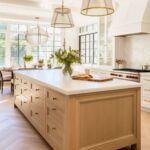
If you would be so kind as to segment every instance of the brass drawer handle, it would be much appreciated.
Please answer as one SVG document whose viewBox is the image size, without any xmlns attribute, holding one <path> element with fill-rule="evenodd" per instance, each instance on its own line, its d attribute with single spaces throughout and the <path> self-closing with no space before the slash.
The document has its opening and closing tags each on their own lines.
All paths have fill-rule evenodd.
<svg viewBox="0 0 150 150">
<path fill-rule="evenodd" d="M 35 115 L 39 115 L 40 114 L 36 112 Z"/>
<path fill-rule="evenodd" d="M 24 82 L 24 84 L 29 84 L 26 82 Z"/>
<path fill-rule="evenodd" d="M 53 97 L 53 100 L 57 100 L 57 98 L 55 97 Z"/>
<path fill-rule="evenodd" d="M 52 111 L 56 111 L 57 109 L 56 108 L 52 108 Z"/>
<path fill-rule="evenodd" d="M 26 104 L 28 102 L 23 102 Z"/>
<path fill-rule="evenodd" d="M 27 91 L 27 89 L 24 89 L 24 91 Z"/>
<path fill-rule="evenodd" d="M 35 99 L 40 99 L 40 97 L 35 97 Z"/>
<path fill-rule="evenodd" d="M 36 91 L 40 91 L 40 89 L 36 89 Z"/>
<path fill-rule="evenodd" d="M 55 126 L 54 128 L 53 126 L 52 130 L 56 130 Z"/>
</svg>

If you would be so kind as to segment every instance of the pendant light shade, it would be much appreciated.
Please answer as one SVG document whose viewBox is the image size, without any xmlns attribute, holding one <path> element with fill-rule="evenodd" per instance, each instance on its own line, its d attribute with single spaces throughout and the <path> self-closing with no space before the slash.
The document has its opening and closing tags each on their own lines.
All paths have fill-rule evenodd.
<svg viewBox="0 0 150 150">
<path fill-rule="evenodd" d="M 26 34 L 26 38 L 27 42 L 34 46 L 44 45 L 48 40 L 48 32 L 42 28 L 38 25 L 37 26 L 32 28 L 28 30 Z"/>
<path fill-rule="evenodd" d="M 71 9 L 67 8 L 66 9 L 63 5 L 63 0 L 62 3 L 62 7 L 58 8 L 55 8 L 54 11 L 51 23 L 51 26 L 55 28 L 70 28 L 74 27 L 74 25 L 71 13 Z"/>
<path fill-rule="evenodd" d="M 103 16 L 112 15 L 110 14 L 114 13 L 114 9 L 113 7 L 112 0 L 83 0 L 82 4 L 81 13 L 81 14 L 89 16 Z"/>
</svg>

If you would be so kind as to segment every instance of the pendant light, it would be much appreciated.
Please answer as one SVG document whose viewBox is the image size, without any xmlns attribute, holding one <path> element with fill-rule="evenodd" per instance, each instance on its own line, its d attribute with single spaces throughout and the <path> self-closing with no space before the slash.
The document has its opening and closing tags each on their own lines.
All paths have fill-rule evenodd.
<svg viewBox="0 0 150 150">
<path fill-rule="evenodd" d="M 82 3 L 81 14 L 89 16 L 105 16 L 110 15 L 114 13 L 114 9 L 113 7 L 112 0 L 83 0 Z"/>
<path fill-rule="evenodd" d="M 71 9 L 69 8 L 65 8 L 64 5 L 64 1 L 62 0 L 62 6 L 59 8 L 55 8 L 54 11 L 51 23 L 51 26 L 55 28 L 70 28 L 74 27 L 74 25 L 71 13 Z"/>
<path fill-rule="evenodd" d="M 28 30 L 26 34 L 26 38 L 27 42 L 34 46 L 44 45 L 48 40 L 48 32 L 39 26 L 39 22 L 38 22 L 36 27 L 34 27 Z M 34 18 L 39 21 L 39 17 Z"/>
</svg>

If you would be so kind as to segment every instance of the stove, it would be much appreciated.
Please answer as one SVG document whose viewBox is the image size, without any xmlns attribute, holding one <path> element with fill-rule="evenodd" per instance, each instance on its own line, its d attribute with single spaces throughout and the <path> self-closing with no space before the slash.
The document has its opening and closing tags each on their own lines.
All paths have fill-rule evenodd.
<svg viewBox="0 0 150 150">
<path fill-rule="evenodd" d="M 114 77 L 115 78 L 127 80 L 138 82 L 140 82 L 140 73 L 143 73 L 150 72 L 150 70 L 135 69 L 129 68 L 123 68 L 121 69 L 113 69 L 113 70 L 110 75 Z"/>
</svg>

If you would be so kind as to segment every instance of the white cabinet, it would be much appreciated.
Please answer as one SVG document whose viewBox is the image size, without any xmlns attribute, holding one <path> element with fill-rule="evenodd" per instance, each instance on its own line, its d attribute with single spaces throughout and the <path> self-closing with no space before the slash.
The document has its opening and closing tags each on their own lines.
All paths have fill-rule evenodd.
<svg viewBox="0 0 150 150">
<path fill-rule="evenodd" d="M 141 85 L 142 83 L 141 92 L 141 104 L 143 108 L 150 109 L 150 74 L 141 74 Z"/>
</svg>

